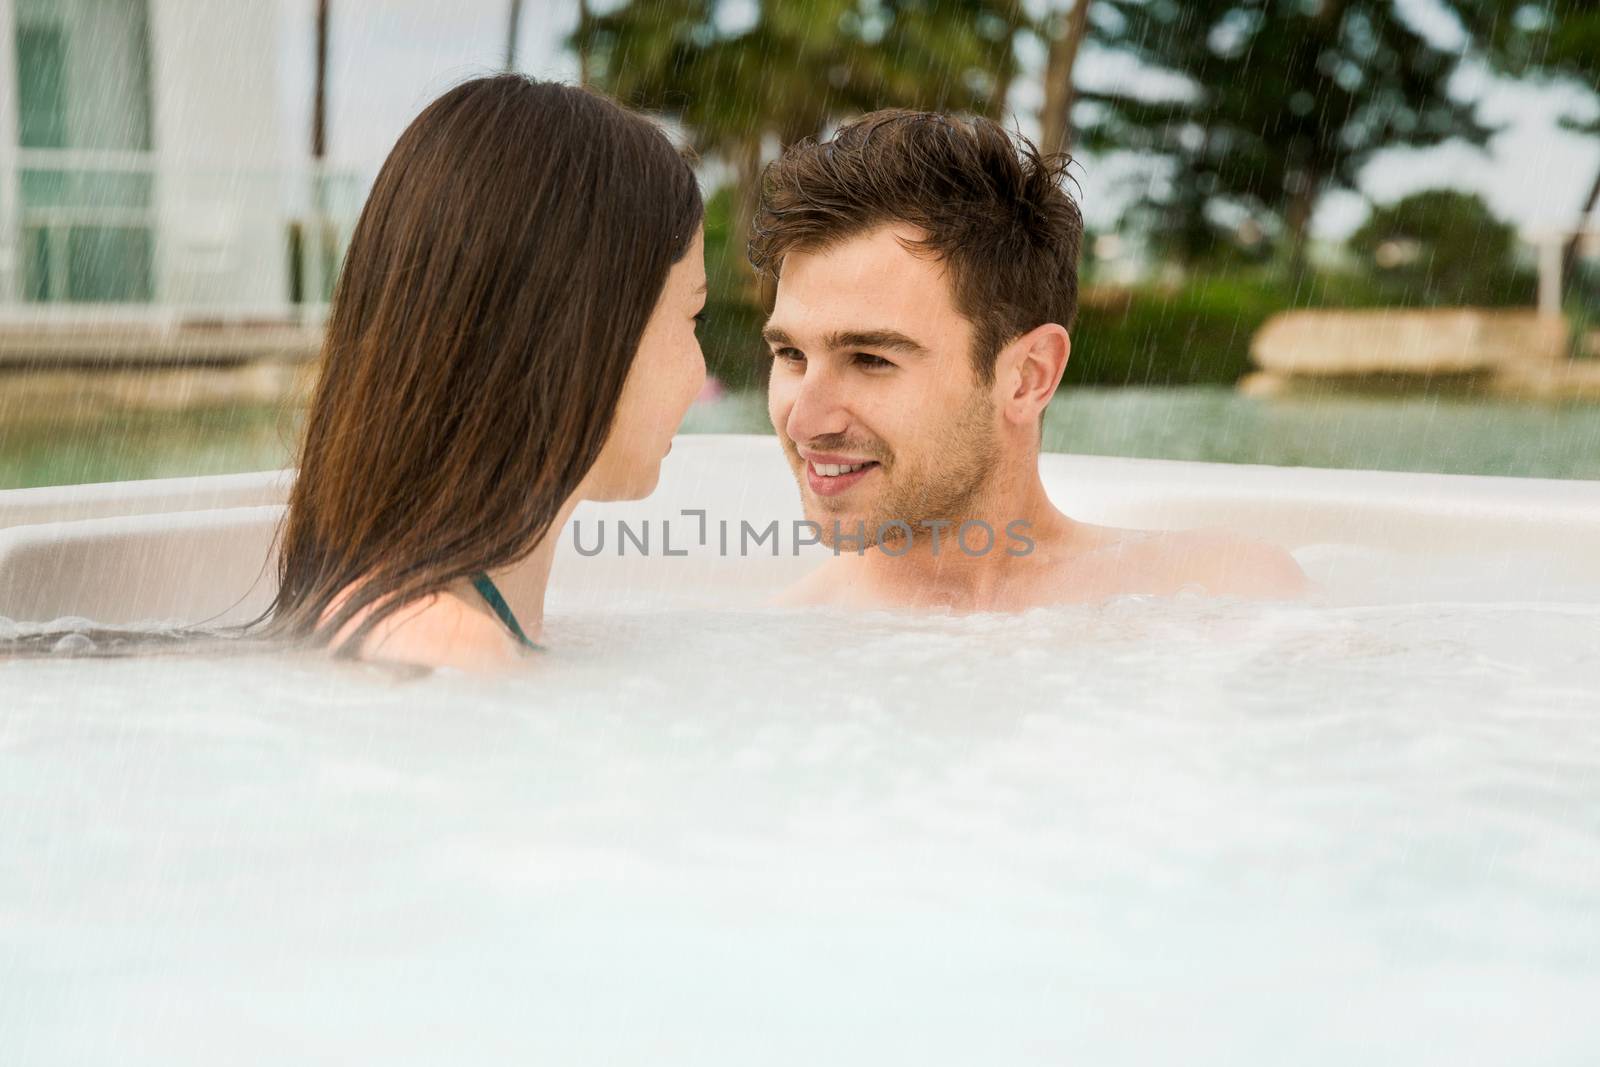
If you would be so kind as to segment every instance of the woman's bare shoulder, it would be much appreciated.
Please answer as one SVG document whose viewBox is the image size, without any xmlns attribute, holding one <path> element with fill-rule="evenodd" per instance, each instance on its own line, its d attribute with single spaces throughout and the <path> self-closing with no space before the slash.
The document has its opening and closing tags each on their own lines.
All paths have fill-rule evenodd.
<svg viewBox="0 0 1600 1067">
<path fill-rule="evenodd" d="M 474 609 L 452 594 L 434 594 L 404 606 L 382 620 L 366 638 L 360 653 L 362 659 L 434 667 L 448 667 L 477 672 L 507 668 L 521 659 L 520 649 L 497 621 Z M 340 637 L 354 630 L 366 616 L 359 613 L 341 632 Z"/>
</svg>

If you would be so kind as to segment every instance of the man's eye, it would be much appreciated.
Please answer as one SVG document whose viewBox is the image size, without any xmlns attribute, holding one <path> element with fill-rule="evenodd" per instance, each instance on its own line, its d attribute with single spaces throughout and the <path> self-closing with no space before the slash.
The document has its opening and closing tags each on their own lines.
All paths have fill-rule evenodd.
<svg viewBox="0 0 1600 1067">
<path fill-rule="evenodd" d="M 792 348 L 783 348 L 773 350 L 773 355 L 776 360 L 792 363 L 799 363 L 804 361 L 804 354 Z"/>
<path fill-rule="evenodd" d="M 866 353 L 857 353 L 855 358 L 858 365 L 871 369 L 879 369 L 895 366 L 892 362 L 882 357 Z"/>
</svg>

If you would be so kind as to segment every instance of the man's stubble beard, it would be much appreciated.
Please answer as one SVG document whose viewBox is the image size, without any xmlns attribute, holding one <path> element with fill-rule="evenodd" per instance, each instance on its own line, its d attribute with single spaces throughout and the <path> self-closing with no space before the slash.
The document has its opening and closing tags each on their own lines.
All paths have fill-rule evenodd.
<svg viewBox="0 0 1600 1067">
<path fill-rule="evenodd" d="M 907 524 L 918 541 L 930 535 L 929 524 L 945 522 L 950 527 L 939 534 L 941 540 L 954 536 L 961 523 L 974 516 L 997 468 L 1000 451 L 999 434 L 994 422 L 994 404 L 986 388 L 976 387 L 952 419 L 942 441 L 936 440 L 919 459 L 903 461 L 891 457 L 880 472 L 891 481 L 866 514 L 829 510 L 824 499 L 814 498 L 807 486 L 802 458 L 797 473 L 809 520 L 819 525 L 822 543 L 831 547 L 839 540 L 850 551 L 903 541 L 906 532 L 888 524 L 898 522 Z M 857 537 L 864 522 L 865 542 Z"/>
</svg>

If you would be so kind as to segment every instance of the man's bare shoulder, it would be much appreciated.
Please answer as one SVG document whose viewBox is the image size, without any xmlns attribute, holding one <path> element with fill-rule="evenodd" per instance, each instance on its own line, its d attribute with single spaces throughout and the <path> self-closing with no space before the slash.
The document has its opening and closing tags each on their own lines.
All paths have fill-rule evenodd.
<svg viewBox="0 0 1600 1067">
<path fill-rule="evenodd" d="M 1133 577 L 1173 593 L 1188 589 L 1198 589 L 1210 595 L 1257 599 L 1291 599 L 1305 595 L 1310 585 L 1298 564 L 1286 550 L 1267 541 L 1216 528 L 1172 531 L 1123 531 L 1095 554 L 1110 552 Z"/>
<path fill-rule="evenodd" d="M 810 607 L 836 604 L 840 587 L 839 578 L 836 574 L 837 560 L 827 560 L 800 579 L 784 589 L 769 601 L 772 607 Z"/>
<path fill-rule="evenodd" d="M 1244 599 L 1295 599 L 1308 592 L 1308 581 L 1290 553 L 1269 542 L 1220 530 L 1157 531 L 1078 525 L 1069 544 L 1046 545 L 1038 554 L 1013 561 L 1007 576 L 991 595 L 969 600 L 915 584 L 865 581 L 863 575 L 851 573 L 852 557 L 830 559 L 778 595 L 771 603 L 785 607 L 951 607 L 961 610 L 1014 611 L 1055 604 L 1093 602 L 1128 595 L 1171 596 L 1186 592 Z"/>
</svg>

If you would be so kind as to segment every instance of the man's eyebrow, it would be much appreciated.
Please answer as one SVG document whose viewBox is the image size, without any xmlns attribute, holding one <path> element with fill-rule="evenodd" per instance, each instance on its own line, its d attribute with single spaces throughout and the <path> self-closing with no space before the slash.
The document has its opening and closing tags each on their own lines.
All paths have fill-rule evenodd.
<svg viewBox="0 0 1600 1067">
<path fill-rule="evenodd" d="M 897 331 L 885 329 L 841 331 L 830 334 L 824 340 L 830 350 L 856 349 L 861 348 L 888 350 L 913 355 L 927 354 L 928 350 L 924 345 L 912 338 Z"/>
<path fill-rule="evenodd" d="M 927 354 L 928 350 L 924 345 L 910 337 L 897 331 L 886 329 L 836 331 L 823 338 L 824 347 L 832 351 L 863 348 L 895 351 L 913 355 Z M 770 325 L 763 329 L 762 337 L 770 346 L 795 348 L 799 347 L 790 335 L 781 328 Z"/>
</svg>

